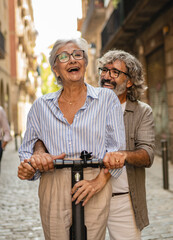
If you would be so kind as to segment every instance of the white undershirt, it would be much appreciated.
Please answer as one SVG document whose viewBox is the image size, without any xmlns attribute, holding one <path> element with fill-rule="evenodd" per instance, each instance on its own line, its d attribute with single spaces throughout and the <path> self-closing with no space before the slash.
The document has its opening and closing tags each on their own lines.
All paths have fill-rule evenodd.
<svg viewBox="0 0 173 240">
<path fill-rule="evenodd" d="M 112 192 L 115 193 L 125 192 L 129 192 L 129 188 L 127 176 L 126 166 L 123 167 L 123 171 L 122 173 L 117 179 L 113 177 L 111 177 L 112 185 Z M 124 113 L 126 105 L 126 102 L 122 103 L 124 104 L 121 104 L 123 112 Z"/>
</svg>

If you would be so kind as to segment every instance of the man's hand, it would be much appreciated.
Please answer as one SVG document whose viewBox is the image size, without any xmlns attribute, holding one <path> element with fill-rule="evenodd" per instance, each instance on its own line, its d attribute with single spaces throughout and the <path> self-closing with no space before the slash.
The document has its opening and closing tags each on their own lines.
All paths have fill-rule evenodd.
<svg viewBox="0 0 173 240">
<path fill-rule="evenodd" d="M 126 151 L 110 152 L 106 153 L 104 158 L 103 161 L 104 164 L 106 168 L 105 171 L 105 173 L 107 173 L 109 169 L 113 169 L 120 168 L 124 167 L 125 161 L 129 164 L 133 165 L 137 167 L 148 167 L 151 165 L 150 158 L 148 152 L 144 149 L 138 149 L 136 150 L 130 151 Z"/>
<path fill-rule="evenodd" d="M 107 182 L 110 178 L 111 176 L 109 173 L 105 174 L 103 169 L 102 168 L 99 174 L 95 179 L 91 180 L 82 180 L 75 184 L 73 188 L 72 189 L 71 194 L 73 195 L 72 200 L 73 201 L 77 200 L 76 201 L 75 204 L 77 204 L 81 201 L 84 200 L 82 205 L 84 206 L 89 200 L 92 196 L 102 190 L 104 186 L 105 186 Z"/>
<path fill-rule="evenodd" d="M 103 162 L 106 168 L 105 171 L 105 173 L 107 173 L 109 169 L 113 169 L 122 168 L 124 166 L 125 162 L 127 156 L 126 151 L 121 151 L 123 152 L 118 151 L 120 152 L 107 152 L 104 157 Z"/>
<path fill-rule="evenodd" d="M 31 166 L 36 170 L 39 170 L 40 172 L 49 171 L 54 169 L 53 160 L 60 159 L 64 159 L 65 155 L 65 153 L 63 153 L 59 155 L 52 155 L 47 153 L 44 153 L 40 154 L 36 154 L 32 155 L 32 157 L 30 159 Z"/>
</svg>

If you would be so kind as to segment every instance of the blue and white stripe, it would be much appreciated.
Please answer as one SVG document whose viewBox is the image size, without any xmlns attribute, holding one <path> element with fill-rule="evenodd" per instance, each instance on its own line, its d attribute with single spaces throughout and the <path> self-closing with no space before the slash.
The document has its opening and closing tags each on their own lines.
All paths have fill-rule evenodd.
<svg viewBox="0 0 173 240">
<path fill-rule="evenodd" d="M 19 150 L 20 160 L 29 159 L 33 153 L 33 149 L 35 142 L 39 139 L 43 141 L 49 153 L 53 155 L 57 155 L 65 152 L 67 158 L 80 158 L 81 151 L 85 150 L 92 153 L 94 158 L 102 159 L 107 151 L 109 152 L 121 150 L 125 150 L 125 135 L 122 109 L 119 101 L 116 95 L 111 90 L 102 88 L 95 88 L 87 84 L 87 98 L 83 107 L 77 112 L 71 125 L 67 122 L 58 106 L 58 99 L 61 93 L 62 89 L 56 92 L 45 95 L 35 101 L 28 114 L 27 127 L 23 142 Z M 111 170 L 111 174 L 114 176 L 118 176 L 121 171 Z"/>
</svg>

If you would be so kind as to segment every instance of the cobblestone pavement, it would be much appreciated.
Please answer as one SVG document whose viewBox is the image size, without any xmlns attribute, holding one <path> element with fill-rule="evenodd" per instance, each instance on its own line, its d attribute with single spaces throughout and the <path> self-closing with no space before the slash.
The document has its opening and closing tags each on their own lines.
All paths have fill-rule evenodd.
<svg viewBox="0 0 173 240">
<path fill-rule="evenodd" d="M 15 150 L 14 141 L 8 144 L 3 156 L 1 165 L 0 184 L 0 240 L 6 239 L 11 240 L 44 240 L 40 219 L 39 212 L 37 191 L 38 187 L 38 181 L 34 182 L 22 181 L 17 178 L 17 167 L 19 163 L 18 154 Z M 142 231 L 142 240 L 161 240 L 163 239 L 168 240 L 173 240 L 173 165 L 169 163 L 169 181 L 170 185 L 168 190 L 163 190 L 162 169 L 162 159 L 156 156 L 154 164 L 151 168 L 146 170 L 147 180 L 147 194 L 150 225 Z M 110 240 L 107 233 L 106 240 Z"/>
</svg>

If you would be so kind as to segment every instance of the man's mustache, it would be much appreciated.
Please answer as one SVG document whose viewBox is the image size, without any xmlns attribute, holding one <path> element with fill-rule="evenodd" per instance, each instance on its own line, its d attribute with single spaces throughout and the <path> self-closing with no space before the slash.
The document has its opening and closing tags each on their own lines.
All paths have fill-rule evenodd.
<svg viewBox="0 0 173 240">
<path fill-rule="evenodd" d="M 101 79 L 101 83 L 100 81 L 101 85 L 102 88 L 106 82 L 107 83 L 110 84 L 114 86 L 115 89 L 117 84 L 115 83 L 117 82 L 112 81 L 111 83 L 111 80 L 107 79 Z"/>
</svg>

